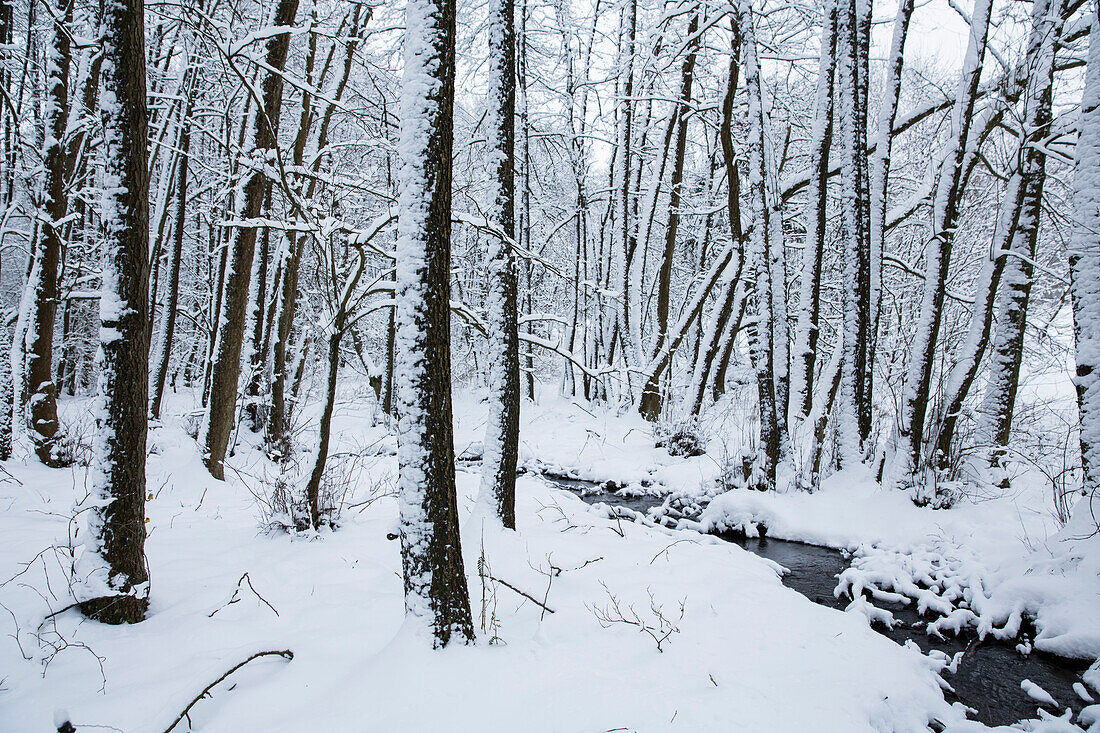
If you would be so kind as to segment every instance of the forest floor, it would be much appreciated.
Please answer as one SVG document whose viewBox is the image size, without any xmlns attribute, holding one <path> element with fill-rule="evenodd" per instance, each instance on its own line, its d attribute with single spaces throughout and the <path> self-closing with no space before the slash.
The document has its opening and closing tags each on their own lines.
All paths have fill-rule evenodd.
<svg viewBox="0 0 1100 733">
<path fill-rule="evenodd" d="M 334 419 L 331 474 L 345 507 L 336 530 L 294 535 L 264 529 L 267 498 L 278 481 L 296 481 L 269 461 L 244 429 L 223 483 L 210 479 L 185 428 L 195 406 L 191 394 L 174 396 L 167 419 L 150 434 L 147 554 L 152 580 L 150 617 L 137 627 L 110 627 L 83 620 L 69 605 L 68 578 L 87 472 L 78 466 L 58 471 L 9 460 L 0 491 L 0 614 L 0 732 L 44 731 L 66 716 L 81 730 L 161 733 L 218 676 L 258 651 L 291 650 L 293 660 L 270 656 L 249 663 L 195 704 L 177 730 L 228 731 L 752 731 L 924 731 L 935 720 L 952 732 L 984 729 L 942 698 L 940 662 L 873 632 L 861 606 L 847 614 L 820 606 L 782 585 L 777 565 L 691 528 L 765 524 L 770 535 L 846 548 L 856 554 L 847 584 L 903 594 L 925 574 L 951 623 L 1010 628 L 1014 615 L 1037 616 L 1036 646 L 1083 658 L 1100 655 L 1100 583 L 1084 516 L 1060 531 L 1041 486 L 939 512 L 918 508 L 859 474 L 834 475 L 817 494 L 726 493 L 675 529 L 617 518 L 540 479 L 536 470 L 625 485 L 627 491 L 707 495 L 730 453 L 728 425 L 710 423 L 707 455 L 677 459 L 655 446 L 651 427 L 633 415 L 557 399 L 524 407 L 520 460 L 533 469 L 518 478 L 516 533 L 475 526 L 470 514 L 481 474 L 476 461 L 460 461 L 457 476 L 464 556 L 479 643 L 435 652 L 404 621 L 397 518 L 394 445 L 364 389 L 344 385 Z M 456 403 L 456 451 L 475 457 L 484 427 L 485 406 L 465 394 Z M 70 432 L 87 431 L 87 403 L 75 399 L 62 405 Z M 1028 723 L 1034 731 L 1081 730 L 1062 720 Z M 298 439 L 306 447 L 315 439 L 307 419 Z"/>
</svg>

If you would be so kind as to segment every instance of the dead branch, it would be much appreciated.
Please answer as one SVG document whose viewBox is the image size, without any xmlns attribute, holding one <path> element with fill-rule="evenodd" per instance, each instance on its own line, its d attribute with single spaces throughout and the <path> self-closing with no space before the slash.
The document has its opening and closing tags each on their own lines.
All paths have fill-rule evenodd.
<svg viewBox="0 0 1100 733">
<path fill-rule="evenodd" d="M 293 652 L 289 650 L 270 650 L 255 653 L 232 667 L 204 688 L 201 693 L 192 700 L 169 726 L 165 729 L 164 733 L 170 733 L 186 716 L 190 725 L 189 710 L 202 699 L 208 696 L 211 689 L 227 678 L 236 671 L 254 659 L 266 656 L 280 656 L 288 660 L 292 660 L 294 656 Z"/>
</svg>

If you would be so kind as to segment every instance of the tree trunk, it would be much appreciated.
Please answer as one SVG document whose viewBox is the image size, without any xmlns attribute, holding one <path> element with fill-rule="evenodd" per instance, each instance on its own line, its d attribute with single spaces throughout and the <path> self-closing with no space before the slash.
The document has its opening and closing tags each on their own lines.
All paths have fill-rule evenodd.
<svg viewBox="0 0 1100 733">
<path fill-rule="evenodd" d="M 737 10 L 738 23 L 742 34 L 746 85 L 748 93 L 749 134 L 747 154 L 752 222 L 748 235 L 747 258 L 755 272 L 752 287 L 753 320 L 749 332 L 750 352 L 757 379 L 758 403 L 760 415 L 760 452 L 757 467 L 764 477 L 759 488 L 774 489 L 781 447 L 781 441 L 776 410 L 772 340 L 773 333 L 768 229 L 769 224 L 765 185 L 764 123 L 762 101 L 762 90 L 750 0 L 740 0 Z"/>
<path fill-rule="evenodd" d="M 1076 157 L 1074 206 L 1076 213 L 1075 227 L 1070 244 L 1070 266 L 1071 270 L 1076 354 L 1076 384 L 1080 415 L 1080 436 L 1083 473 L 1083 489 L 1092 497 L 1100 490 L 1100 22 L 1095 5 L 1090 3 L 1087 11 L 1090 23 L 1089 51 L 1078 127 L 1079 132 Z"/>
<path fill-rule="evenodd" d="M 141 0 L 122 0 L 104 5 L 102 28 L 104 61 L 102 75 L 104 98 L 113 101 L 100 109 L 104 132 L 103 168 L 105 179 L 118 182 L 103 192 L 103 288 L 100 303 L 99 399 L 85 546 L 74 570 L 81 609 L 86 615 L 108 623 L 132 623 L 142 621 L 148 604 L 149 582 L 144 552 L 145 522 L 147 402 L 148 384 L 147 298 L 149 281 L 147 126 L 143 8 Z"/>
<path fill-rule="evenodd" d="M 940 168 L 933 208 L 933 241 L 928 249 L 924 291 L 919 318 L 912 343 L 910 367 L 907 374 L 899 419 L 898 455 L 895 480 L 903 487 L 916 486 L 915 500 L 925 505 L 934 499 L 926 494 L 929 488 L 916 475 L 923 470 L 923 446 L 932 372 L 940 328 L 951 252 L 962 193 L 961 178 L 969 131 L 978 90 L 990 16 L 991 0 L 977 0 L 971 20 L 968 50 L 952 115 L 952 134 L 946 155 Z"/>
<path fill-rule="evenodd" d="M 399 203 L 399 238 L 397 248 L 397 353 L 400 526 L 406 613 L 429 627 L 437 647 L 472 641 L 474 635 L 459 535 L 455 486 L 451 389 L 450 292 L 451 201 L 456 9 L 454 0 L 409 0 L 406 11 L 405 64 L 402 92 L 401 143 L 403 154 Z"/>
<path fill-rule="evenodd" d="M 225 292 L 219 315 L 219 327 L 212 360 L 210 400 L 201 435 L 207 467 L 215 478 L 224 479 L 224 459 L 234 424 L 249 287 L 257 230 L 250 222 L 260 217 L 267 180 L 261 170 L 247 172 L 248 178 L 243 188 L 239 217 L 246 224 L 231 233 L 232 246 L 226 272 Z M 276 147 L 281 104 L 283 80 L 280 72 L 284 69 L 291 35 L 287 32 L 274 35 L 267 41 L 266 64 L 271 70 L 264 75 L 262 106 L 254 111 L 250 122 L 251 152 L 257 164 L 262 164 L 270 150 Z M 299 0 L 279 0 L 271 25 L 278 27 L 293 25 Z"/>
<path fill-rule="evenodd" d="M 45 214 L 30 276 L 26 286 L 32 301 L 24 338 L 25 375 L 24 379 L 25 403 L 19 407 L 38 459 L 47 465 L 57 466 L 61 458 L 57 452 L 58 433 L 57 388 L 54 382 L 52 357 L 58 294 L 58 280 L 62 248 L 61 229 L 68 207 L 65 185 L 66 155 L 65 141 L 69 112 L 69 72 L 71 64 L 70 27 L 73 15 L 73 4 L 70 0 L 54 19 L 53 31 L 47 77 L 46 132 L 44 150 L 43 208 Z"/>
<path fill-rule="evenodd" d="M 289 410 L 286 399 L 286 383 L 289 376 L 287 355 L 296 309 L 300 262 L 306 237 L 290 231 L 281 268 L 281 280 L 277 282 L 279 307 L 271 351 L 272 368 L 271 372 L 270 401 L 267 411 L 266 443 L 285 457 L 288 453 Z M 354 54 L 360 39 L 360 7 L 357 3 L 353 10 L 345 56 L 343 74 L 321 120 L 315 150 L 314 174 L 318 171 L 321 159 L 320 153 L 326 146 L 333 112 L 342 96 L 350 75 Z M 312 124 L 312 95 L 303 93 L 301 120 L 294 146 L 293 159 L 296 169 L 304 164 L 305 148 Z M 312 45 L 307 60 L 307 76 L 311 76 L 316 48 Z M 312 198 L 318 177 L 312 177 L 307 187 L 306 200 Z M 383 106 L 383 123 L 387 121 Z"/>
<path fill-rule="evenodd" d="M 813 391 L 819 330 L 822 264 L 827 222 L 827 206 L 829 155 L 833 132 L 833 79 L 836 62 L 836 41 L 837 7 L 832 1 L 825 10 L 821 36 L 814 123 L 811 140 L 811 188 L 809 192 L 807 237 L 803 253 L 802 272 L 792 374 L 792 396 L 795 402 L 795 407 L 804 418 L 810 416 L 813 400 Z"/>
<path fill-rule="evenodd" d="M 688 132 L 688 113 L 691 100 L 694 71 L 699 43 L 699 15 L 697 11 L 691 17 L 687 31 L 687 53 L 682 64 L 681 72 L 680 95 L 674 115 L 676 133 L 673 166 L 670 183 L 669 216 L 665 232 L 665 243 L 658 275 L 658 286 L 656 312 L 657 339 L 654 354 L 658 353 L 667 341 L 670 303 L 671 277 L 680 216 L 681 191 Z M 639 411 L 646 420 L 655 421 L 660 418 L 663 400 L 659 384 L 660 373 L 656 373 L 645 383 L 639 404 Z"/>
<path fill-rule="evenodd" d="M 493 511 L 507 529 L 515 529 L 515 490 L 518 453 L 520 400 L 516 262 L 513 247 L 515 235 L 515 45 L 513 0 L 491 0 L 489 14 L 489 62 L 488 127 L 490 138 L 490 155 L 495 169 L 490 188 L 489 219 L 497 225 L 507 239 L 491 238 L 487 260 L 489 282 L 486 295 L 486 316 L 489 333 L 489 367 L 488 382 L 489 412 L 484 443 L 480 502 L 493 505 Z"/>
<path fill-rule="evenodd" d="M 180 137 L 180 155 L 178 170 L 176 220 L 174 225 L 172 250 L 169 254 L 167 292 L 162 331 L 156 357 L 150 414 L 153 419 L 159 419 L 165 383 L 169 365 L 172 344 L 175 332 L 176 313 L 179 303 L 179 280 L 183 250 L 183 244 L 186 222 L 190 137 L 190 129 L 189 125 L 191 98 L 189 93 L 186 111 L 181 118 L 182 130 Z"/>
<path fill-rule="evenodd" d="M 1015 169 L 1009 179 L 990 262 L 983 277 L 984 288 L 979 288 L 968 334 L 953 368 L 945 392 L 943 421 L 938 432 L 934 464 L 939 471 L 946 471 L 950 466 L 956 427 L 988 344 L 993 322 L 996 295 L 1003 280 L 1009 290 L 999 319 L 987 390 L 985 430 L 979 430 L 979 439 L 988 441 L 1003 433 L 1003 441 L 1007 441 L 1022 355 L 1023 333 L 1030 290 L 1031 263 L 1034 256 L 1041 210 L 1046 158 L 1042 143 L 1050 133 L 1055 45 L 1061 33 L 1061 0 L 1037 0 L 1032 7 L 1032 26 L 1024 64 L 1029 71 L 1023 118 L 1023 135 L 1018 146 Z"/>
</svg>

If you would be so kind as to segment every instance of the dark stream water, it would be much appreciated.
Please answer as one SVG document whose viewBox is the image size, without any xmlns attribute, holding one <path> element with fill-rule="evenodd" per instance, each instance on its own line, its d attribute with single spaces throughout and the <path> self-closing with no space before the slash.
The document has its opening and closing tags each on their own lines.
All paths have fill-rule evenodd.
<svg viewBox="0 0 1100 733">
<path fill-rule="evenodd" d="M 973 633 L 942 639 L 928 635 L 923 628 L 926 621 L 910 606 L 875 601 L 875 605 L 891 611 L 901 623 L 889 630 L 876 626 L 876 630 L 900 644 L 912 639 L 926 653 L 935 648 L 953 657 L 958 651 L 964 653 L 954 674 L 946 673 L 945 678 L 955 693 L 944 692 L 950 701 L 961 701 L 976 712 L 971 717 L 988 725 L 1007 725 L 1026 719 L 1037 718 L 1039 703 L 1022 691 L 1021 681 L 1027 679 L 1043 688 L 1059 703 L 1059 709 L 1045 708 L 1057 716 L 1070 706 L 1074 711 L 1074 719 L 1086 704 L 1072 688 L 1079 681 L 1086 665 L 1037 652 L 1025 657 L 1016 650 L 1015 645 L 991 640 L 979 641 Z M 833 593 L 838 576 L 850 563 L 840 551 L 825 547 L 764 537 L 747 539 L 729 532 L 718 536 L 762 557 L 775 561 L 790 571 L 783 578 L 783 583 L 816 603 L 841 610 L 849 604 L 849 597 L 836 598 Z M 654 496 L 624 497 L 602 489 L 600 484 L 543 475 L 543 479 L 553 486 L 571 491 L 588 503 L 604 503 L 643 513 L 662 504 L 662 499 Z"/>
</svg>

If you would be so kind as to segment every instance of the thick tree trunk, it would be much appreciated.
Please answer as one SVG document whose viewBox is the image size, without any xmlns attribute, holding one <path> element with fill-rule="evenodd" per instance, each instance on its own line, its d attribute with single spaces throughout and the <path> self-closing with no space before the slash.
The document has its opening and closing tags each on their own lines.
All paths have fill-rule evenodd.
<svg viewBox="0 0 1100 733">
<path fill-rule="evenodd" d="M 745 64 L 745 78 L 748 96 L 749 135 L 747 152 L 752 223 L 748 235 L 747 258 L 755 273 L 751 296 L 753 320 L 749 328 L 750 353 L 757 379 L 760 432 L 758 468 L 762 476 L 759 488 L 774 489 L 781 448 L 781 439 L 776 409 L 772 339 L 774 333 L 771 294 L 771 269 L 769 265 L 768 210 L 766 201 L 764 127 L 762 91 L 750 0 L 740 0 L 737 10 L 738 23 L 743 39 L 743 56 Z"/>
<path fill-rule="evenodd" d="M 1070 264 L 1072 284 L 1076 353 L 1076 384 L 1080 415 L 1080 435 L 1084 490 L 1094 497 L 1100 489 L 1100 20 L 1096 6 L 1090 2 L 1087 12 L 1090 22 L 1090 41 L 1080 116 L 1076 158 L 1074 206 L 1076 213 L 1075 226 L 1070 245 Z"/>
<path fill-rule="evenodd" d="M 857 463 L 862 459 L 861 405 L 864 398 L 868 311 L 866 301 L 869 296 L 865 275 L 869 271 L 865 258 L 865 239 L 861 177 L 865 149 L 860 108 L 861 28 L 860 0 L 845 0 L 839 4 L 837 25 L 839 58 L 838 67 L 838 119 L 842 150 L 841 223 L 843 313 L 840 337 L 843 351 L 840 380 L 837 426 L 839 439 L 838 454 L 841 466 Z"/>
<path fill-rule="evenodd" d="M 488 416 L 484 445 L 480 502 L 492 505 L 493 512 L 507 528 L 514 529 L 516 524 L 515 507 L 516 466 L 518 457 L 520 396 L 516 263 L 513 247 L 515 235 L 515 45 L 513 0 L 491 0 L 489 23 L 489 64 L 488 127 L 490 138 L 490 155 L 495 169 L 490 188 L 489 219 L 496 223 L 507 239 L 492 238 L 489 243 L 486 315 L 489 332 Z"/>
<path fill-rule="evenodd" d="M 474 636 L 459 534 L 455 485 L 451 389 L 450 292 L 451 201 L 456 9 L 454 0 L 409 0 L 407 6 L 400 148 L 404 154 L 400 178 L 399 235 L 397 250 L 397 353 L 400 526 L 406 613 L 430 628 L 436 646 L 469 642 Z"/>
<path fill-rule="evenodd" d="M 104 5 L 102 28 L 104 61 L 102 75 L 105 101 L 101 110 L 104 132 L 103 168 L 106 179 L 118 182 L 105 190 L 103 208 L 103 288 L 100 303 L 99 399 L 85 547 L 74 570 L 81 609 L 86 615 L 108 623 L 141 622 L 148 604 L 149 581 L 144 553 L 145 523 L 144 515 L 148 377 L 147 296 L 149 286 L 147 124 L 143 6 L 141 0 L 122 0 Z"/>
<path fill-rule="evenodd" d="M 232 231 L 230 255 L 226 272 L 225 293 L 218 318 L 220 322 L 212 360 L 210 400 L 201 435 L 207 467 L 215 478 L 224 479 L 224 460 L 231 434 L 234 426 L 249 287 L 257 230 L 249 221 L 260 217 L 267 180 L 261 170 L 251 170 L 244 185 L 239 214 L 245 225 Z M 267 42 L 266 63 L 271 70 L 264 75 L 262 107 L 254 111 L 250 124 L 250 151 L 257 166 L 262 165 L 269 151 L 276 147 L 281 105 L 283 80 L 281 74 L 285 64 L 291 35 L 287 31 L 271 37 Z M 299 0 L 279 0 L 271 25 L 286 27 L 293 25 Z"/>
</svg>

